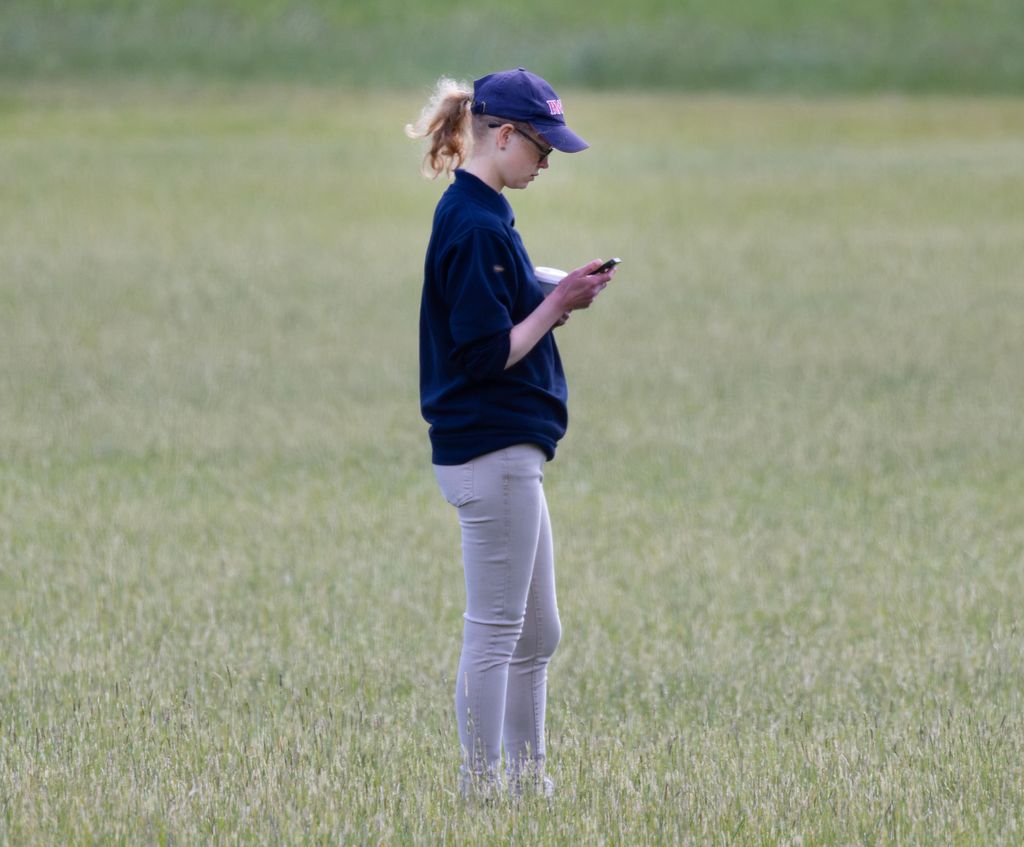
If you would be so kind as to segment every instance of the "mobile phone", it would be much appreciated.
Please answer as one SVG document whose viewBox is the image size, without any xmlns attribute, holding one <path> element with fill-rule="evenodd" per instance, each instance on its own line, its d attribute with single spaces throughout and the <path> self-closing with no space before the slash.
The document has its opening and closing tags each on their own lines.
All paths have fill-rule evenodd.
<svg viewBox="0 0 1024 847">
<path fill-rule="evenodd" d="M 598 268 L 591 272 L 591 275 L 593 275 L 605 273 L 621 263 L 621 258 L 611 258 L 605 262 Z"/>
</svg>

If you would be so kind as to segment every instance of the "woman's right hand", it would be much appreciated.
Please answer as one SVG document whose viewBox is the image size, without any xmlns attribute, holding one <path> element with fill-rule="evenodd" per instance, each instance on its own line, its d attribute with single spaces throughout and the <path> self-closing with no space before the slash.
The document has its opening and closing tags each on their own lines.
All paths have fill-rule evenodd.
<svg viewBox="0 0 1024 847">
<path fill-rule="evenodd" d="M 563 326 L 572 310 L 588 308 L 615 273 L 614 269 L 600 274 L 591 274 L 602 265 L 601 260 L 595 260 L 567 274 L 554 289 L 524 320 L 512 327 L 509 340 L 509 353 L 505 368 L 509 368 L 521 361 L 546 333 L 556 326 Z"/>
<path fill-rule="evenodd" d="M 615 269 L 599 274 L 591 274 L 602 264 L 601 260 L 595 260 L 568 273 L 559 283 L 550 296 L 558 298 L 558 302 L 564 312 L 568 312 L 578 309 L 585 309 L 589 307 L 615 274 Z"/>
</svg>

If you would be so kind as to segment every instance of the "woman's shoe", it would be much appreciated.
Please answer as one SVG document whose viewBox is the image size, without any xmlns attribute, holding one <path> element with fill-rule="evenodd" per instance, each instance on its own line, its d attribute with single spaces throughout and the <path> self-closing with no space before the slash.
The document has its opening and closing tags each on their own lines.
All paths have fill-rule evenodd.
<svg viewBox="0 0 1024 847">
<path fill-rule="evenodd" d="M 519 799 L 525 796 L 537 796 L 549 800 L 553 799 L 555 788 L 554 781 L 546 775 L 534 773 L 528 773 L 515 776 L 510 775 L 508 787 L 510 796 L 514 799 Z"/>
<path fill-rule="evenodd" d="M 492 769 L 476 772 L 464 765 L 460 767 L 459 782 L 459 789 L 461 798 L 468 802 L 479 802 L 489 805 L 494 803 L 502 796 L 504 788 L 500 772 Z"/>
</svg>

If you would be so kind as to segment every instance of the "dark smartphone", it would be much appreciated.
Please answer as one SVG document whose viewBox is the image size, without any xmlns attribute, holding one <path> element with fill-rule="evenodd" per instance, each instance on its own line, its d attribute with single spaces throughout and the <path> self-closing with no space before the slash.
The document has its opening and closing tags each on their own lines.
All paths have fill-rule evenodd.
<svg viewBox="0 0 1024 847">
<path fill-rule="evenodd" d="M 591 272 L 591 275 L 601 274 L 610 270 L 622 262 L 620 258 L 611 258 L 605 262 L 598 268 Z"/>
</svg>

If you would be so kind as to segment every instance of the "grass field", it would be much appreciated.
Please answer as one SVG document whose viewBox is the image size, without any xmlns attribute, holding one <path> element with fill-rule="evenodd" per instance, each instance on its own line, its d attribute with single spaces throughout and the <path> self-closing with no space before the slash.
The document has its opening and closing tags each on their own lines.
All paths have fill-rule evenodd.
<svg viewBox="0 0 1024 847">
<path fill-rule="evenodd" d="M 449 73 L 476 77 L 500 67 L 527 65 L 560 85 L 632 90 L 636 88 L 818 93 L 899 91 L 1024 94 L 1024 5 L 1017 0 L 779 0 L 558 0 L 433 0 L 429 3 L 397 0 L 5 0 L 0 20 L 0 79 L 163 79 L 170 75 L 188 79 L 281 80 L 408 88 Z"/>
<path fill-rule="evenodd" d="M 419 94 L 356 94 L 332 88 L 30 85 L 0 88 L 0 843 L 60 843 L 1019 844 L 1024 823 L 1024 429 L 1024 104 L 1021 100 L 748 98 L 564 94 L 571 123 L 594 145 L 585 155 L 559 158 L 530 190 L 510 197 L 535 262 L 565 267 L 614 253 L 625 264 L 598 304 L 558 331 L 571 386 L 571 429 L 545 479 L 556 533 L 564 641 L 552 665 L 548 735 L 557 802 L 468 810 L 455 797 L 456 740 L 451 702 L 463 602 L 456 519 L 435 488 L 415 389 L 419 271 L 438 185 L 418 178 L 419 151 L 400 132 L 421 106 Z"/>
</svg>

